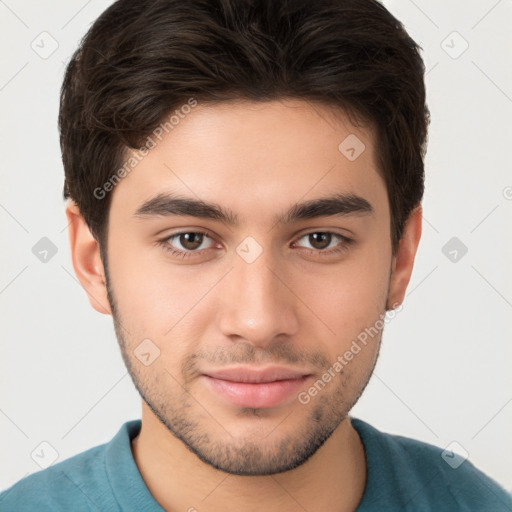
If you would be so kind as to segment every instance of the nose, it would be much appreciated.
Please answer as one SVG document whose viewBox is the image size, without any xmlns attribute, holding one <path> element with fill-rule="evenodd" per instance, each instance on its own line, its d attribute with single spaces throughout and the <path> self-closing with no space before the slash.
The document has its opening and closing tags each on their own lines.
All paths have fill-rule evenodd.
<svg viewBox="0 0 512 512">
<path fill-rule="evenodd" d="M 269 251 L 265 251 L 254 261 L 249 263 L 235 254 L 233 268 L 222 284 L 222 289 L 219 294 L 221 298 L 221 307 L 219 311 L 219 327 L 223 335 L 230 338 L 234 341 L 246 341 L 260 348 L 265 348 L 279 337 L 288 337 L 296 333 L 298 328 L 297 305 L 298 300 L 286 282 L 287 278 L 284 272 L 278 270 L 280 267 Z"/>
</svg>

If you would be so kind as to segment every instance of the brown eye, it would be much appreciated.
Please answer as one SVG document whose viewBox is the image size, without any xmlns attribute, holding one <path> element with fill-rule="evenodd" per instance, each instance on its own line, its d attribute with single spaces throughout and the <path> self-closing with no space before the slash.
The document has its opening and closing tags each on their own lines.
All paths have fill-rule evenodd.
<svg viewBox="0 0 512 512">
<path fill-rule="evenodd" d="M 204 236 L 202 233 L 197 233 L 191 232 L 189 233 L 183 233 L 179 235 L 179 242 L 184 249 L 190 250 L 194 250 L 201 246 Z"/>
<path fill-rule="evenodd" d="M 321 250 L 328 248 L 332 240 L 332 234 L 325 232 L 321 232 L 317 233 L 312 233 L 308 235 L 309 239 L 308 240 L 311 246 L 316 249 Z"/>
<path fill-rule="evenodd" d="M 193 261 L 206 261 L 212 258 L 212 253 L 215 249 L 219 249 L 219 244 L 216 244 L 214 237 L 205 231 L 180 231 L 158 241 L 157 245 L 161 247 L 173 258 L 177 258 L 184 260 L 189 258 Z"/>
<path fill-rule="evenodd" d="M 176 233 L 160 241 L 160 243 L 165 249 L 169 250 L 175 254 L 188 254 L 201 253 L 205 250 L 212 248 L 214 244 L 214 240 L 205 232 L 198 231 L 196 232 L 182 232 Z"/>
<path fill-rule="evenodd" d="M 305 234 L 293 244 L 309 252 L 319 256 L 332 256 L 346 250 L 352 242 L 352 240 L 343 235 L 332 232 L 322 232 L 318 231 Z"/>
</svg>

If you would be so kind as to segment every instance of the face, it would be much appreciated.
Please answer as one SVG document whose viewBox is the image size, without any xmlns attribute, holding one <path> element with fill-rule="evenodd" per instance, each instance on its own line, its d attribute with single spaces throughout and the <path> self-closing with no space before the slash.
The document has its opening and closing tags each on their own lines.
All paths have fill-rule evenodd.
<svg viewBox="0 0 512 512">
<path fill-rule="evenodd" d="M 342 112 L 298 100 L 260 103 L 246 102 L 199 105 L 180 120 L 114 189 L 108 223 L 108 296 L 124 360 L 141 396 L 174 436 L 182 440 L 201 460 L 228 473 L 262 475 L 286 471 L 303 463 L 324 443 L 345 418 L 366 385 L 376 362 L 385 312 L 393 285 L 390 279 L 393 270 L 388 199 L 385 184 L 377 168 L 373 133 L 368 129 L 354 127 Z M 349 136 L 355 150 L 339 145 Z M 373 336 L 364 336 L 373 326 Z"/>
</svg>

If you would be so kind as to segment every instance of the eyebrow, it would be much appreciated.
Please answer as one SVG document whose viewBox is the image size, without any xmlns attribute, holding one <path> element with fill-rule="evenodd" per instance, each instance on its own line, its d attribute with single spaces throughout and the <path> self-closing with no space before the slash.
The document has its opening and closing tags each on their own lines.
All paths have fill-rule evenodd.
<svg viewBox="0 0 512 512">
<path fill-rule="evenodd" d="M 134 217 L 141 218 L 168 216 L 187 216 L 220 221 L 227 224 L 235 226 L 239 224 L 239 218 L 233 211 L 218 204 L 168 193 L 161 193 L 142 204 L 134 213 Z M 365 198 L 352 194 L 343 194 L 339 193 L 332 196 L 320 198 L 295 204 L 285 213 L 274 216 L 273 220 L 274 224 L 281 223 L 290 224 L 300 220 L 304 220 L 327 216 L 364 215 L 372 215 L 374 211 L 373 207 Z"/>
</svg>

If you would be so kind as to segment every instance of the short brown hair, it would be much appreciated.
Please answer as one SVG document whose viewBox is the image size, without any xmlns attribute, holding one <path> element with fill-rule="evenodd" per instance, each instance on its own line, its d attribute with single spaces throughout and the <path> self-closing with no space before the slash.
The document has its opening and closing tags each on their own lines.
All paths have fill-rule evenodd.
<svg viewBox="0 0 512 512">
<path fill-rule="evenodd" d="M 420 48 L 409 36 L 400 22 L 375 0 L 186 0 L 118 0 L 97 19 L 83 39 L 68 65 L 62 87 L 59 118 L 60 139 L 65 176 L 64 197 L 73 199 L 101 247 L 106 240 L 106 230 L 111 194 L 100 200 L 95 193 L 123 164 L 127 148 L 138 149 L 170 112 L 184 104 L 192 97 L 199 102 L 216 102 L 237 99 L 260 101 L 289 98 L 319 101 L 327 105 L 340 107 L 352 117 L 366 121 L 376 128 L 376 147 L 380 168 L 387 187 L 391 216 L 391 236 L 393 251 L 398 247 L 405 221 L 414 207 L 421 202 L 424 189 L 424 161 L 429 115 L 425 100 L 424 65 L 419 52 Z"/>
</svg>

